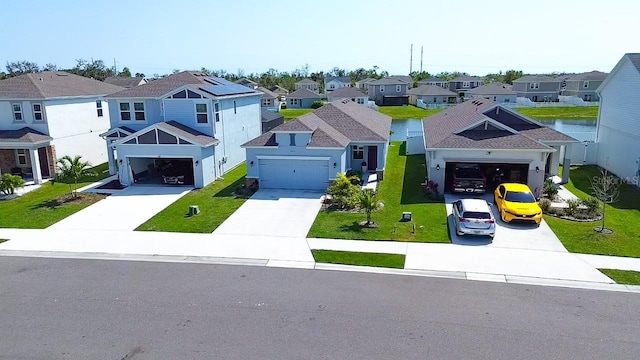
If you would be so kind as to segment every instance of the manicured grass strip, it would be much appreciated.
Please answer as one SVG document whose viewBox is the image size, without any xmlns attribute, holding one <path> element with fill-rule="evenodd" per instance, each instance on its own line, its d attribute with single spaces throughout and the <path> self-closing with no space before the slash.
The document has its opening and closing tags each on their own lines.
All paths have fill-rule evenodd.
<svg viewBox="0 0 640 360">
<path fill-rule="evenodd" d="M 640 285 L 640 272 L 635 271 L 631 271 L 611 269 L 599 269 L 599 270 L 619 284 L 634 285 Z"/>
<path fill-rule="evenodd" d="M 632 257 L 640 257 L 640 226 L 635 225 L 640 223 L 640 190 L 633 186 L 624 184 L 620 189 L 621 193 L 618 202 L 606 206 L 605 226 L 613 230 L 614 234 L 601 234 L 594 231 L 594 227 L 601 227 L 601 221 L 583 223 L 560 219 L 545 215 L 545 220 L 569 252 Z M 572 166 L 570 174 L 570 181 L 564 186 L 578 197 L 583 198 L 589 197 L 591 193 L 589 178 L 600 175 L 598 166 Z"/>
<path fill-rule="evenodd" d="M 389 240 L 443 243 L 449 243 L 447 227 L 447 216 L 444 201 L 430 202 L 424 196 L 420 184 L 425 180 L 426 174 L 424 155 L 415 155 L 405 156 L 405 143 L 397 142 L 392 142 L 389 148 L 383 181 L 380 182 L 377 192 L 378 201 L 382 201 L 384 206 L 380 211 L 372 213 L 372 220 L 378 224 L 378 228 L 363 228 L 358 224 L 367 219 L 364 213 L 343 212 L 335 211 L 320 211 L 307 237 L 344 239 Z M 413 222 L 399 222 L 404 211 L 412 212 Z"/>
<path fill-rule="evenodd" d="M 68 184 L 56 182 L 55 185 L 49 182 L 44 184 L 39 188 L 12 200 L 0 201 L 0 228 L 7 228 L 43 229 L 85 208 L 101 198 L 99 197 L 89 197 L 93 200 L 65 204 L 61 206 L 53 206 L 53 201 L 57 198 L 70 192 Z M 96 177 L 90 177 L 82 178 L 78 184 L 78 188 L 85 186 L 110 176 L 103 171 L 109 168 L 106 163 L 92 168 L 99 175 Z"/>
<path fill-rule="evenodd" d="M 315 109 L 283 109 L 279 112 L 284 116 L 284 120 L 287 121 L 292 119 L 310 112 L 314 110 Z"/>
<path fill-rule="evenodd" d="M 0 244 L 4 242 L 8 241 L 8 239 L 0 239 Z"/>
<path fill-rule="evenodd" d="M 316 262 L 325 263 L 362 266 L 366 266 L 392 268 L 400 269 L 404 268 L 405 259 L 405 255 L 397 254 L 371 253 L 327 250 L 312 250 L 312 253 Z"/>
<path fill-rule="evenodd" d="M 245 183 L 246 166 L 243 164 L 224 175 L 224 180 L 218 180 L 201 189 L 193 190 L 138 227 L 136 230 L 145 231 L 181 232 L 192 233 L 211 233 L 246 201 L 246 197 L 233 195 L 234 192 L 238 192 Z M 190 205 L 198 205 L 201 213 L 197 215 L 189 217 L 188 210 Z"/>
<path fill-rule="evenodd" d="M 597 118 L 599 107 L 595 106 L 585 107 L 570 106 L 566 107 L 551 107 L 529 108 L 515 108 L 515 110 L 530 118 L 543 120 L 548 119 L 578 119 L 582 120 L 587 119 L 596 120 Z"/>
<path fill-rule="evenodd" d="M 412 118 L 421 119 L 439 112 L 443 109 L 433 109 L 425 110 L 412 105 L 407 105 L 405 106 L 379 106 L 378 110 L 382 113 L 392 117 L 393 120 L 403 120 Z"/>
</svg>

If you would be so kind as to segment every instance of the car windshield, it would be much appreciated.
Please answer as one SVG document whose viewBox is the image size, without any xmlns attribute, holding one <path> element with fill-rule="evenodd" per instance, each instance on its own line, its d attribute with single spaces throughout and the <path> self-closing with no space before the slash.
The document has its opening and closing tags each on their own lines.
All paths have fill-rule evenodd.
<svg viewBox="0 0 640 360">
<path fill-rule="evenodd" d="M 491 214 L 485 212 L 467 211 L 465 211 L 463 216 L 464 218 L 475 219 L 491 219 Z"/>
<path fill-rule="evenodd" d="M 531 203 L 535 202 L 535 198 L 533 196 L 530 192 L 514 192 L 508 191 L 505 196 L 505 200 L 510 202 L 527 203 Z"/>
</svg>

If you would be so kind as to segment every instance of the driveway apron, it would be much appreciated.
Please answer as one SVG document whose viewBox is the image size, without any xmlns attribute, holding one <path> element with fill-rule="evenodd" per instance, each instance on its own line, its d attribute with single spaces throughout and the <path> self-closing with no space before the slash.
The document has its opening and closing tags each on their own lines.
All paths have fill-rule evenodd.
<svg viewBox="0 0 640 360">
<path fill-rule="evenodd" d="M 133 230 L 141 224 L 189 192 L 192 188 L 184 187 L 156 186 L 132 186 L 116 192 L 102 200 L 52 225 L 47 229 L 58 230 Z"/>
</svg>

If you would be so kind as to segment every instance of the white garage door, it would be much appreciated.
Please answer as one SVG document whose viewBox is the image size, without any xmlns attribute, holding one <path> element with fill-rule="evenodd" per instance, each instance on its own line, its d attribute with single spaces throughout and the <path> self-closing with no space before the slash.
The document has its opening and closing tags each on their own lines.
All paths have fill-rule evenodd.
<svg viewBox="0 0 640 360">
<path fill-rule="evenodd" d="M 259 162 L 259 168 L 260 188 L 283 189 L 301 189 L 324 190 L 329 186 L 329 167 L 328 160 L 304 160 L 282 159 L 261 159 Z"/>
</svg>

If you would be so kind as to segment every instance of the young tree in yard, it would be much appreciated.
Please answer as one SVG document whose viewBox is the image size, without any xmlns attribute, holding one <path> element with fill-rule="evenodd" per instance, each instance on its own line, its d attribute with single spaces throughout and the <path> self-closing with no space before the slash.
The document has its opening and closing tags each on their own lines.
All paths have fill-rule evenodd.
<svg viewBox="0 0 640 360">
<path fill-rule="evenodd" d="M 364 189 L 359 193 L 358 198 L 359 205 L 362 210 L 366 213 L 366 221 L 365 226 L 368 226 L 372 224 L 371 219 L 371 214 L 380 208 L 380 205 L 377 200 L 375 193 L 372 189 Z"/>
<path fill-rule="evenodd" d="M 13 195 L 16 188 L 24 187 L 25 183 L 24 180 L 19 176 L 10 174 L 3 174 L 0 178 L 0 190 L 3 194 L 8 195 Z"/>
<path fill-rule="evenodd" d="M 601 176 L 595 176 L 590 179 L 591 186 L 594 196 L 602 202 L 602 223 L 601 227 L 596 227 L 594 231 L 610 233 L 612 230 L 605 228 L 605 213 L 606 205 L 614 203 L 618 201 L 620 193 L 620 188 L 622 184 L 622 180 L 613 175 L 610 175 L 606 169 L 601 169 Z"/>
<path fill-rule="evenodd" d="M 80 178 L 89 177 L 97 176 L 97 174 L 91 170 L 91 166 L 89 162 L 82 161 L 80 156 L 71 157 L 67 155 L 57 160 L 58 171 L 54 181 L 62 182 L 69 184 L 70 193 L 73 197 L 77 197 L 77 185 Z"/>
<path fill-rule="evenodd" d="M 334 204 L 340 208 L 347 209 L 354 208 L 358 202 L 358 196 L 359 186 L 353 184 L 353 177 L 348 177 L 344 174 L 338 173 L 336 178 L 331 184 L 327 190 L 327 194 L 331 196 Z"/>
</svg>

